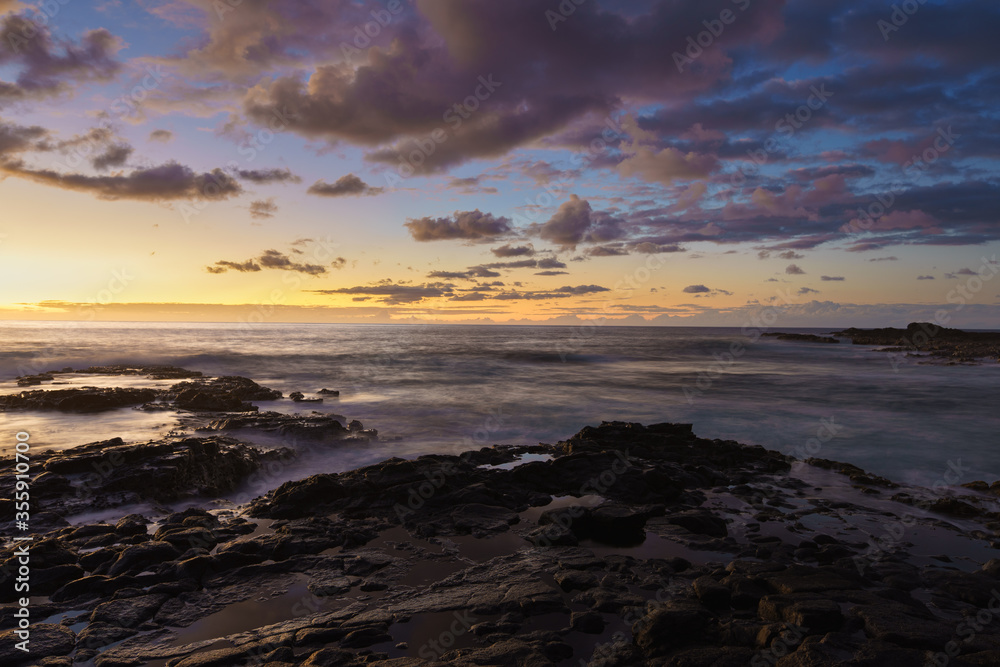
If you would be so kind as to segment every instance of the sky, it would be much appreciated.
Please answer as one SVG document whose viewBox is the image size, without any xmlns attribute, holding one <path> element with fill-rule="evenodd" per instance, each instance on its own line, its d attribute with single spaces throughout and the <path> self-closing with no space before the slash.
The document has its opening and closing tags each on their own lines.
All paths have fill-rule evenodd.
<svg viewBox="0 0 1000 667">
<path fill-rule="evenodd" d="M 40 4 L 0 0 L 0 319 L 279 322 L 605 323 L 635 325 L 745 325 L 771 309 L 784 326 L 902 326 L 917 319 L 955 326 L 1000 328 L 998 118 L 1000 111 L 1000 5 L 987 1 L 717 0 L 324 0 L 49 0 Z"/>
</svg>

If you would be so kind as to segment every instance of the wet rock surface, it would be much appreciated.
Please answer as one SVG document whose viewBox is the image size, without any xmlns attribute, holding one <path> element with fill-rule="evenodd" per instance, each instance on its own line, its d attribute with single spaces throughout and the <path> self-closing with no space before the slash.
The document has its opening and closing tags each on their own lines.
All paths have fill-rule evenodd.
<svg viewBox="0 0 1000 667">
<path fill-rule="evenodd" d="M 127 505 L 146 501 L 167 502 L 186 497 L 215 496 L 233 490 L 252 473 L 270 461 L 286 459 L 293 455 L 288 449 L 261 450 L 228 437 L 170 439 L 140 444 L 126 444 L 119 438 L 89 444 L 59 452 L 41 452 L 32 457 L 32 469 L 37 472 L 31 484 L 31 513 L 36 525 L 65 525 L 64 517 L 86 511 Z M 15 480 L 11 474 L 0 478 L 0 498 L 14 498 Z M 109 539 L 97 528 L 90 528 L 89 542 L 96 546 Z M 6 534 L 14 517 L 11 510 L 0 517 Z M 13 459 L 0 460 L 8 470 L 13 468 Z"/>
<path fill-rule="evenodd" d="M 190 493 L 218 494 L 273 455 L 219 435 L 131 445 L 116 439 L 37 457 L 33 491 L 34 513 L 56 513 L 96 467 L 106 469 L 114 453 L 123 459 L 85 495 L 88 505 L 123 508 L 115 521 L 43 525 L 32 546 L 33 653 L 27 657 L 4 648 L 3 664 L 73 664 L 86 666 L 337 665 L 667 665 L 919 665 L 923 664 L 984 665 L 1000 662 L 1000 566 L 996 563 L 998 500 L 987 485 L 956 498 L 896 484 L 846 464 L 816 459 L 805 463 L 764 448 L 696 437 L 690 425 L 611 422 L 584 429 L 564 442 L 530 447 L 493 446 L 462 454 L 386 460 L 360 469 L 287 482 L 240 508 L 195 507 L 131 515 L 130 504 L 143 497 L 164 504 Z M 308 429 L 363 433 L 329 417 L 247 412 L 215 418 L 213 431 Z M 263 394 L 244 382 L 196 382 L 170 391 L 221 391 L 243 402 Z M 7 592 L 17 563 L 13 543 L 0 550 L 0 571 Z M 0 633 L 14 629 L 10 595 L 0 610 Z M 961 504 L 961 516 L 937 510 Z"/>
<path fill-rule="evenodd" d="M 931 359 L 939 362 L 964 363 L 973 363 L 983 360 L 1000 361 L 1000 333 L 990 332 L 972 332 L 942 327 L 932 323 L 922 322 L 909 324 L 906 329 L 893 328 L 865 329 L 850 328 L 832 335 L 850 338 L 853 344 L 891 346 L 883 351 L 907 354 L 921 353 Z"/>
</svg>

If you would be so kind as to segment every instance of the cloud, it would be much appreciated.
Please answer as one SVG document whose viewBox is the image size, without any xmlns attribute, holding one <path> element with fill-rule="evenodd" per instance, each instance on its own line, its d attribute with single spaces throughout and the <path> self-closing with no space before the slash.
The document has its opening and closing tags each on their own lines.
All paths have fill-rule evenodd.
<svg viewBox="0 0 1000 667">
<path fill-rule="evenodd" d="M 632 251 L 643 254 L 656 254 L 669 253 L 686 252 L 683 248 L 676 244 L 660 244 L 649 242 L 639 242 L 629 246 Z"/>
<path fill-rule="evenodd" d="M 845 277 L 839 276 L 825 276 L 825 275 L 820 277 L 821 281 L 846 281 Z"/>
<path fill-rule="evenodd" d="M 870 262 L 895 261 L 898 261 L 898 258 L 895 256 L 887 256 L 883 257 L 873 258 L 866 260 Z"/>
<path fill-rule="evenodd" d="M 932 275 L 919 275 L 921 276 L 917 276 L 917 280 L 933 280 L 936 278 Z"/>
<path fill-rule="evenodd" d="M 447 271 L 433 271 L 427 274 L 429 278 L 450 279 L 466 279 L 499 277 L 501 274 L 484 266 L 471 267 L 466 271 L 461 272 Z"/>
<path fill-rule="evenodd" d="M 621 247 L 613 246 L 596 246 L 588 248 L 585 252 L 585 255 L 593 257 L 614 256 L 625 256 L 629 254 L 627 250 Z"/>
<path fill-rule="evenodd" d="M 646 147 L 639 147 L 618 165 L 618 172 L 625 177 L 637 175 L 645 181 L 666 184 L 670 184 L 677 180 L 688 180 L 707 177 L 720 166 L 718 160 L 714 155 L 700 155 L 693 152 L 685 153 L 673 147 L 665 148 L 657 152 L 653 149 Z"/>
<path fill-rule="evenodd" d="M 712 290 L 706 286 L 701 284 L 691 285 L 683 288 L 682 292 L 691 294 L 708 293 Z"/>
<path fill-rule="evenodd" d="M 5 156 L 37 149 L 38 142 L 46 137 L 50 133 L 45 128 L 38 126 L 26 126 L 0 121 L 0 160 Z"/>
<path fill-rule="evenodd" d="M 236 262 L 225 260 L 216 261 L 215 265 L 206 267 L 207 272 L 215 274 L 225 273 L 230 270 L 241 272 L 258 272 L 264 269 L 293 271 L 310 275 L 321 275 L 327 272 L 326 267 L 315 264 L 305 264 L 295 262 L 285 254 L 273 249 L 264 251 L 260 256 L 241 262 Z"/>
<path fill-rule="evenodd" d="M 236 175 L 240 178 L 256 184 L 283 183 L 297 183 L 301 182 L 301 178 L 293 173 L 288 168 L 282 169 L 273 168 L 275 169 L 251 170 L 236 170 Z"/>
<path fill-rule="evenodd" d="M 491 251 L 495 256 L 500 257 L 534 256 L 535 252 L 534 247 L 530 245 L 518 246 L 513 246 L 508 244 L 496 248 L 492 248 Z"/>
<path fill-rule="evenodd" d="M 550 270 L 543 271 L 537 272 L 533 275 L 540 276 L 549 276 L 564 275 L 568 275 L 568 271 Z"/>
<path fill-rule="evenodd" d="M 505 301 L 514 300 L 542 300 L 559 299 L 611 291 L 607 288 L 596 285 L 581 285 L 579 286 L 565 286 L 555 290 L 545 291 L 516 291 L 502 292 L 495 295 L 492 299 Z"/>
<path fill-rule="evenodd" d="M 0 106 L 45 98 L 70 91 L 73 84 L 88 81 L 109 81 L 121 70 L 121 64 L 114 58 L 125 44 L 103 27 L 85 32 L 78 43 L 63 39 L 54 40 L 47 26 L 33 21 L 21 14 L 8 14 L 0 19 L 0 65 L 6 65 L 18 72 L 13 82 L 0 80 Z"/>
<path fill-rule="evenodd" d="M 806 287 L 803 287 L 798 290 L 797 294 L 801 295 L 812 294 L 816 294 L 821 293 L 817 290 Z"/>
<path fill-rule="evenodd" d="M 806 273 L 805 271 L 795 264 L 790 264 L 792 265 L 787 266 L 785 270 L 785 274 L 796 275 L 802 275 Z"/>
<path fill-rule="evenodd" d="M 279 208 L 274 202 L 274 198 L 269 198 L 265 200 L 256 200 L 251 203 L 249 209 L 251 216 L 255 219 L 265 219 L 272 218 Z"/>
<path fill-rule="evenodd" d="M 475 177 L 451 178 L 446 187 L 457 190 L 465 194 L 495 194 L 499 193 L 498 188 L 491 186 L 485 186 L 481 183 L 487 177 L 481 176 Z"/>
<path fill-rule="evenodd" d="M 362 295 L 366 297 L 378 297 L 379 302 L 391 305 L 398 304 L 416 303 L 426 299 L 450 296 L 454 294 L 452 285 L 447 283 L 430 283 L 419 285 L 411 285 L 399 284 L 387 279 L 373 285 L 334 289 L 320 290 L 310 290 L 315 293 L 329 295 L 335 294 Z"/>
<path fill-rule="evenodd" d="M 92 161 L 92 166 L 99 171 L 105 170 L 110 167 L 119 167 L 124 165 L 133 152 L 133 148 L 125 144 L 115 144 L 107 148 L 104 152 L 97 156 Z"/>
<path fill-rule="evenodd" d="M 0 161 L 0 172 L 63 189 L 89 193 L 106 200 L 137 200 L 154 202 L 180 200 L 223 200 L 240 194 L 244 191 L 235 180 L 220 169 L 202 173 L 196 173 L 188 167 L 174 162 L 155 167 L 134 170 L 130 173 L 101 176 L 59 172 L 49 169 L 32 169 L 19 160 Z"/>
<path fill-rule="evenodd" d="M 428 217 L 408 220 L 405 224 L 415 241 L 423 242 L 450 240 L 492 241 L 513 232 L 510 219 L 505 217 L 496 217 L 489 213 L 483 213 L 477 209 L 473 211 L 455 212 L 451 218 L 434 218 Z"/>
<path fill-rule="evenodd" d="M 625 233 L 621 230 L 619 220 L 605 213 L 595 212 L 588 201 L 581 199 L 578 195 L 572 194 L 569 200 L 563 203 L 552 217 L 542 225 L 533 225 L 531 232 L 543 239 L 564 248 L 572 249 L 581 243 L 599 243 L 620 238 Z"/>
<path fill-rule="evenodd" d="M 385 188 L 372 187 L 368 185 L 359 177 L 353 174 L 347 174 L 332 184 L 327 183 L 321 180 L 316 181 L 307 191 L 308 194 L 327 197 L 354 196 L 374 196 L 383 192 Z"/>
<path fill-rule="evenodd" d="M 165 129 L 157 129 L 150 132 L 147 140 L 164 143 L 169 143 L 174 140 L 175 136 L 173 132 Z"/>
</svg>

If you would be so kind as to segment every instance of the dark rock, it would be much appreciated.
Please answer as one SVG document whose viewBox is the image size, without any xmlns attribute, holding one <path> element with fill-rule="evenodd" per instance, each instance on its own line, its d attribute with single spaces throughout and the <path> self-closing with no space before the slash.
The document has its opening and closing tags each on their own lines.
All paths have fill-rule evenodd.
<svg viewBox="0 0 1000 667">
<path fill-rule="evenodd" d="M 707 607 L 711 609 L 728 609 L 730 605 L 732 595 L 730 589 L 709 576 L 703 576 L 696 579 L 693 583 L 694 590 L 700 602 Z"/>
<path fill-rule="evenodd" d="M 710 615 L 708 611 L 699 605 L 681 601 L 670 601 L 636 623 L 632 628 L 635 644 L 648 657 L 663 655 L 683 646 L 696 642 L 708 622 Z"/>
<path fill-rule="evenodd" d="M 181 554 L 181 550 L 168 542 L 154 541 L 128 547 L 121 553 L 111 566 L 108 574 L 112 577 L 124 574 L 137 574 L 145 570 L 153 568 L 161 563 L 170 561 Z"/>
<path fill-rule="evenodd" d="M 128 388 L 107 388 L 85 387 L 80 388 L 53 390 L 39 390 L 25 391 L 15 394 L 0 396 L 0 410 L 55 410 L 65 412 L 92 413 L 141 404 L 154 400 L 157 396 L 157 391 L 152 389 Z"/>
<path fill-rule="evenodd" d="M 69 655 L 76 643 L 76 636 L 72 631 L 59 625 L 35 623 L 31 625 L 30 632 L 29 652 L 25 653 L 16 648 L 16 643 L 21 641 L 12 629 L 0 634 L 0 661 L 3 665 L 13 667 L 17 665 L 37 664 L 36 661 L 45 657 L 56 657 Z"/>
</svg>

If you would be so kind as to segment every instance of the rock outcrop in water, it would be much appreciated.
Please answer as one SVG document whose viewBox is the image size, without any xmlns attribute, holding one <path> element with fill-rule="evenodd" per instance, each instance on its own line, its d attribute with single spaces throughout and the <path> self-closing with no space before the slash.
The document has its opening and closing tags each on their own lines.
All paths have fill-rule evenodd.
<svg viewBox="0 0 1000 667">
<path fill-rule="evenodd" d="M 491 447 L 462 454 L 395 459 L 341 474 L 319 474 L 281 486 L 250 503 L 248 515 L 194 508 L 163 516 L 151 531 L 148 517 L 125 516 L 119 522 L 68 526 L 37 536 L 32 552 L 33 594 L 49 598 L 33 607 L 33 631 L 50 660 L 16 654 L 10 634 L 0 634 L 0 660 L 7 664 L 200 667 L 220 665 L 576 665 L 771 665 L 797 667 L 946 664 L 957 666 L 999 664 L 1000 650 L 1000 562 L 992 559 L 1000 526 L 996 496 L 972 493 L 957 500 L 969 508 L 960 524 L 932 511 L 939 498 L 924 490 L 902 487 L 850 466 L 817 460 L 814 466 L 759 447 L 695 437 L 689 425 L 612 423 L 589 428 L 554 446 Z M 8 571 L 14 563 L 12 548 L 0 554 Z M 10 609 L 4 608 L 1 631 L 11 628 Z"/>
<path fill-rule="evenodd" d="M 866 329 L 850 328 L 832 335 L 851 338 L 853 344 L 892 346 L 888 351 L 907 353 L 919 352 L 927 354 L 934 358 L 959 363 L 973 363 L 981 359 L 1000 361 L 1000 333 L 992 332 L 969 332 L 957 329 L 945 328 L 932 323 L 922 322 L 909 324 L 906 329 L 892 328 Z"/>
<path fill-rule="evenodd" d="M 200 372 L 167 366 L 134 367 L 130 366 L 104 366 L 78 371 L 71 369 L 18 378 L 18 385 L 26 386 L 56 381 L 61 375 L 82 374 L 111 376 L 128 375 L 142 375 L 152 380 L 188 378 L 166 389 L 144 388 L 114 388 L 82 387 L 29 390 L 15 394 L 0 396 L 0 410 L 55 410 L 64 412 L 85 413 L 100 412 L 124 407 L 139 406 L 149 410 L 171 408 L 197 412 L 253 412 L 259 409 L 248 401 L 272 401 L 282 398 L 282 392 L 264 387 L 247 378 L 235 376 L 204 378 Z"/>
</svg>

